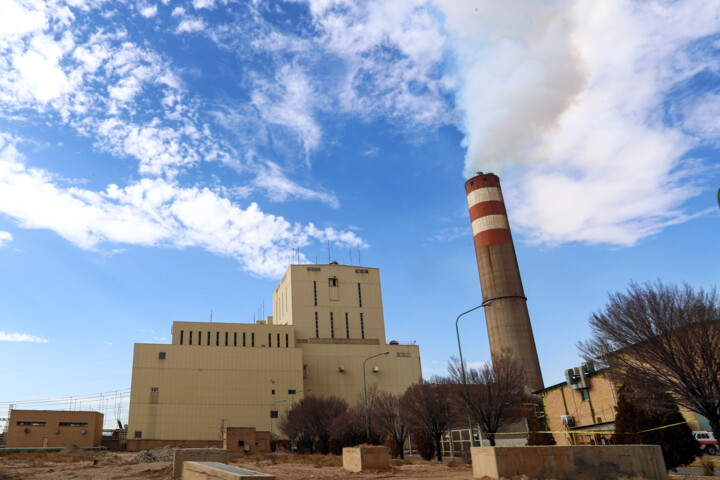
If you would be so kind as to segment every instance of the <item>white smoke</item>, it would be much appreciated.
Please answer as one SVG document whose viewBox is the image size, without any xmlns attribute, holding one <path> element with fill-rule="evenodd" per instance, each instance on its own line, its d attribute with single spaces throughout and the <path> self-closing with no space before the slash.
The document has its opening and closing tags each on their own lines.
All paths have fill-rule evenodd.
<svg viewBox="0 0 720 480">
<path fill-rule="evenodd" d="M 666 1 L 596 0 L 522 1 L 436 0 L 444 14 L 455 56 L 457 86 L 456 105 L 463 115 L 464 144 L 467 148 L 464 173 L 468 177 L 478 170 L 502 172 L 514 227 L 532 241 L 551 244 L 574 242 L 630 245 L 671 225 L 693 217 L 682 210 L 683 204 L 702 190 L 697 173 L 708 164 L 687 158 L 690 149 L 703 143 L 717 144 L 719 130 L 705 122 L 712 108 L 697 108 L 699 98 L 707 98 L 713 87 L 686 84 L 700 72 L 716 76 L 720 70 L 717 36 L 720 32 L 720 2 L 707 0 Z"/>
</svg>

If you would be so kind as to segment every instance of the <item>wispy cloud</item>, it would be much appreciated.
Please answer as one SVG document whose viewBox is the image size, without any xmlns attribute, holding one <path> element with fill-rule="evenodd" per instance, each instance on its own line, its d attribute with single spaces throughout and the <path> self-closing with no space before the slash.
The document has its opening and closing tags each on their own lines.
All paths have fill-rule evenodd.
<svg viewBox="0 0 720 480">
<path fill-rule="evenodd" d="M 32 335 L 24 333 L 8 333 L 0 330 L 0 341 L 15 342 L 20 342 L 43 343 L 48 343 L 48 340 Z"/>
<path fill-rule="evenodd" d="M 8 245 L 8 243 L 12 241 L 13 237 L 9 232 L 4 231 L 0 231 L 0 248 L 4 247 Z"/>
</svg>

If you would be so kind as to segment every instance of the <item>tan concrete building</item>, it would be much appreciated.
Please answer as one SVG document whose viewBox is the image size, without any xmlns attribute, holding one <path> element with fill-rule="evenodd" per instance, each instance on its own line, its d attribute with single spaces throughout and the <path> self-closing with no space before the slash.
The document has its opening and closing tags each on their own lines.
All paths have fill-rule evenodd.
<svg viewBox="0 0 720 480">
<path fill-rule="evenodd" d="M 557 445 L 589 445 L 614 443 L 612 438 L 615 432 L 615 417 L 618 398 L 617 387 L 611 377 L 608 369 L 594 370 L 591 363 L 585 363 L 581 366 L 566 370 L 566 381 L 546 388 L 538 392 L 541 396 L 549 430 L 553 432 Z M 685 418 L 692 430 L 700 430 L 704 419 L 700 418 L 693 412 L 680 407 L 680 412 Z"/>
<path fill-rule="evenodd" d="M 399 394 L 421 378 L 419 346 L 386 342 L 379 269 L 340 265 L 335 262 L 328 265 L 291 265 L 273 293 L 273 316 L 254 324 L 195 322 L 173 322 L 171 344 L 135 344 L 128 435 L 128 449 L 148 448 L 159 444 L 174 443 L 186 446 L 222 445 L 222 427 L 252 427 L 278 435 L 277 423 L 283 412 L 307 392 L 320 396 L 335 395 L 354 405 L 363 395 L 363 361 L 369 357 L 385 352 L 390 352 L 367 361 L 366 376 L 368 386 Z"/>
<path fill-rule="evenodd" d="M 6 446 L 10 448 L 33 447 L 64 447 L 72 444 L 82 447 L 101 447 L 102 437 L 103 414 L 89 411 L 58 411 L 36 410 L 12 410 L 10 416 L 6 438 Z"/>
</svg>

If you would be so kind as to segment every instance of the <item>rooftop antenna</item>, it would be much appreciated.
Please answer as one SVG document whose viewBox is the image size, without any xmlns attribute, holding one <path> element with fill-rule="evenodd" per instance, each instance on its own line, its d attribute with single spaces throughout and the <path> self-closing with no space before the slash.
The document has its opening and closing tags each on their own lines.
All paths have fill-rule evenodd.
<svg viewBox="0 0 720 480">
<path fill-rule="evenodd" d="M 212 310 L 211 308 L 210 315 L 210 321 L 212 324 L 213 320 L 213 315 Z"/>
<path fill-rule="evenodd" d="M 357 247 L 358 251 L 358 266 L 361 266 L 360 251 L 360 246 L 359 243 Z"/>
<path fill-rule="evenodd" d="M 353 263 L 352 258 L 352 252 L 350 249 L 349 253 L 350 261 L 350 265 L 354 264 Z"/>
<path fill-rule="evenodd" d="M 329 240 L 327 241 L 328 255 L 328 263 L 332 262 L 331 261 L 330 244 Z"/>
</svg>

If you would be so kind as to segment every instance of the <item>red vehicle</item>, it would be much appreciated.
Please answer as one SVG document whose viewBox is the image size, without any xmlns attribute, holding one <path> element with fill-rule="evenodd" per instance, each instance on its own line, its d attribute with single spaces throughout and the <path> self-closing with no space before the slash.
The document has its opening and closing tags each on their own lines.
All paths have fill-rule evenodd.
<svg viewBox="0 0 720 480">
<path fill-rule="evenodd" d="M 703 453 L 709 455 L 715 455 L 720 448 L 718 442 L 715 438 L 713 432 L 709 431 L 694 431 L 693 434 L 696 440 L 700 443 Z"/>
</svg>

